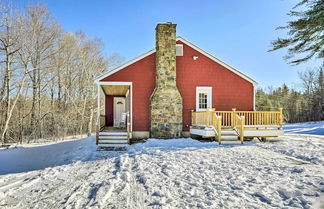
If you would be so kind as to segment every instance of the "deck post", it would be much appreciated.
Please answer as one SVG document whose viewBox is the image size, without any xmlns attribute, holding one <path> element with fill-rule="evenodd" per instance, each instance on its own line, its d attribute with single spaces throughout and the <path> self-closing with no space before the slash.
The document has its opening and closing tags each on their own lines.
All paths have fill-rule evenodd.
<svg viewBox="0 0 324 209">
<path fill-rule="evenodd" d="M 97 114 L 96 130 L 96 145 L 98 145 L 99 138 L 100 124 L 100 89 L 101 87 L 98 83 L 97 85 L 97 112 L 98 116 Z"/>
<path fill-rule="evenodd" d="M 205 117 L 206 121 L 206 127 L 210 126 L 209 125 L 209 109 L 206 109 L 206 119 Z"/>
<path fill-rule="evenodd" d="M 233 128 L 234 128 L 236 124 L 235 125 L 236 112 L 236 108 L 232 108 L 231 124 Z"/>
<path fill-rule="evenodd" d="M 222 121 L 221 117 L 222 116 L 218 117 L 215 115 L 216 116 L 217 124 L 217 129 L 218 137 L 217 135 L 218 139 L 218 143 L 221 144 L 221 121 Z"/>
<path fill-rule="evenodd" d="M 193 114 L 194 110 L 191 110 L 191 126 L 193 126 L 194 122 L 194 118 L 193 116 L 194 112 Z"/>
<path fill-rule="evenodd" d="M 244 138 L 244 132 L 245 118 L 244 116 L 241 116 L 241 122 L 240 126 L 241 124 L 240 130 L 241 128 L 240 133 L 240 138 L 241 144 L 243 144 Z"/>
<path fill-rule="evenodd" d="M 282 129 L 283 121 L 283 108 L 279 108 L 279 121 L 280 129 Z"/>
<path fill-rule="evenodd" d="M 253 121 L 251 125 L 256 125 L 257 124 L 256 117 L 257 119 L 256 115 L 257 111 L 255 110 L 254 109 L 252 115 L 253 113 Z"/>
<path fill-rule="evenodd" d="M 99 127 L 98 129 L 99 125 L 97 123 L 96 125 L 96 145 L 98 145 L 99 137 Z"/>
</svg>

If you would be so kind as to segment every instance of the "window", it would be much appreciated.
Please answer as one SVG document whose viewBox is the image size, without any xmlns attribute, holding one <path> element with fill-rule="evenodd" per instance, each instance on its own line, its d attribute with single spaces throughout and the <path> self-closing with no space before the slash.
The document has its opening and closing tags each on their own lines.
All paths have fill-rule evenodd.
<svg viewBox="0 0 324 209">
<path fill-rule="evenodd" d="M 183 56 L 183 44 L 176 44 L 176 56 Z"/>
<path fill-rule="evenodd" d="M 199 109 L 206 109 L 207 107 L 207 93 L 199 93 Z"/>
<path fill-rule="evenodd" d="M 196 110 L 198 111 L 202 111 L 207 109 L 208 108 L 212 108 L 212 87 L 196 87 Z"/>
</svg>

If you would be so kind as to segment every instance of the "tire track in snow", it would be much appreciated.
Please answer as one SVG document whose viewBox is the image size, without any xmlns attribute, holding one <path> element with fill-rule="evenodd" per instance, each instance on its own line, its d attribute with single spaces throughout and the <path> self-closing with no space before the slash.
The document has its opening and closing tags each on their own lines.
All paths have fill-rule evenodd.
<svg viewBox="0 0 324 209">
<path fill-rule="evenodd" d="M 92 204 L 96 205 L 98 201 L 95 196 L 102 190 L 108 190 L 110 185 L 109 183 L 111 178 L 110 173 L 110 165 L 109 160 L 105 165 L 105 161 L 93 162 L 77 163 L 73 166 L 65 166 L 46 169 L 37 176 L 28 176 L 18 177 L 19 179 L 12 189 L 5 188 L 5 193 L 1 199 L 0 203 L 14 207 L 23 208 L 75 208 L 88 207 Z M 32 186 L 32 183 L 27 184 L 22 181 L 21 178 L 30 179 L 37 179 Z M 94 187 L 96 191 L 96 194 L 90 192 L 94 192 Z M 74 186 L 71 189 L 70 185 Z M 102 193 L 107 193 L 103 191 Z"/>
<path fill-rule="evenodd" d="M 122 155 L 115 160 L 115 171 L 112 172 L 117 176 L 113 183 L 113 186 L 109 192 L 104 198 L 101 203 L 101 205 L 111 209 L 118 208 L 127 208 L 134 209 L 132 208 L 140 209 L 144 208 L 144 204 L 143 189 L 136 181 L 134 174 L 133 168 L 134 162 L 134 157 L 128 153 L 124 153 L 126 154 Z"/>
</svg>

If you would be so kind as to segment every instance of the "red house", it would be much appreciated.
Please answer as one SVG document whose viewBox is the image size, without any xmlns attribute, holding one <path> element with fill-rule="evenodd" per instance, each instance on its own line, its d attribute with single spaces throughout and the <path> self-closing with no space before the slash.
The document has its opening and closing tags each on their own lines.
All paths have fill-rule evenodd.
<svg viewBox="0 0 324 209">
<path fill-rule="evenodd" d="M 230 111 L 234 108 L 239 111 L 253 111 L 255 107 L 255 91 L 256 81 L 181 37 L 176 37 L 176 25 L 171 23 L 157 24 L 156 31 L 156 48 L 149 51 L 113 70 L 106 72 L 95 79 L 98 86 L 98 110 L 99 116 L 98 123 L 102 132 L 98 132 L 102 140 L 115 139 L 107 143 L 114 143 L 126 138 L 146 138 L 150 137 L 159 138 L 175 138 L 185 136 L 189 136 L 190 126 L 192 126 L 192 112 L 206 111 L 211 108 L 220 111 Z"/>
</svg>

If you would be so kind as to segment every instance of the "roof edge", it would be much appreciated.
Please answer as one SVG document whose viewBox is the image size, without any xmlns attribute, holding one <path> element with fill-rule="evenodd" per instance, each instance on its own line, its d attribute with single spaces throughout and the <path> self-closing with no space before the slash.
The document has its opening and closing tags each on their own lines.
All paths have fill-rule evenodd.
<svg viewBox="0 0 324 209">
<path fill-rule="evenodd" d="M 197 46 L 186 40 L 180 36 L 177 36 L 176 41 L 180 41 L 182 42 L 206 56 L 215 62 L 221 65 L 227 69 L 238 75 L 251 83 L 255 86 L 259 84 L 254 80 L 241 72 L 222 61 L 216 57 L 210 54 Z M 117 67 L 112 70 L 107 71 L 100 75 L 93 80 L 97 83 L 102 79 L 115 73 L 132 64 L 152 54 L 157 50 L 154 48 L 144 53 L 125 63 Z"/>
<path fill-rule="evenodd" d="M 177 41 L 179 40 L 183 42 L 187 45 L 188 45 L 199 52 L 206 56 L 212 60 L 216 62 L 229 70 L 252 83 L 255 86 L 259 84 L 254 80 L 248 76 L 239 71 L 233 67 L 227 64 L 221 60 L 216 57 L 205 51 L 199 47 L 193 44 L 180 36 L 177 36 Z"/>
<path fill-rule="evenodd" d="M 132 59 L 121 65 L 111 70 L 109 70 L 98 76 L 94 79 L 95 82 L 99 82 L 102 79 L 115 73 L 132 64 L 152 54 L 157 50 L 154 49 L 152 49 L 138 56 L 133 59 Z"/>
</svg>

